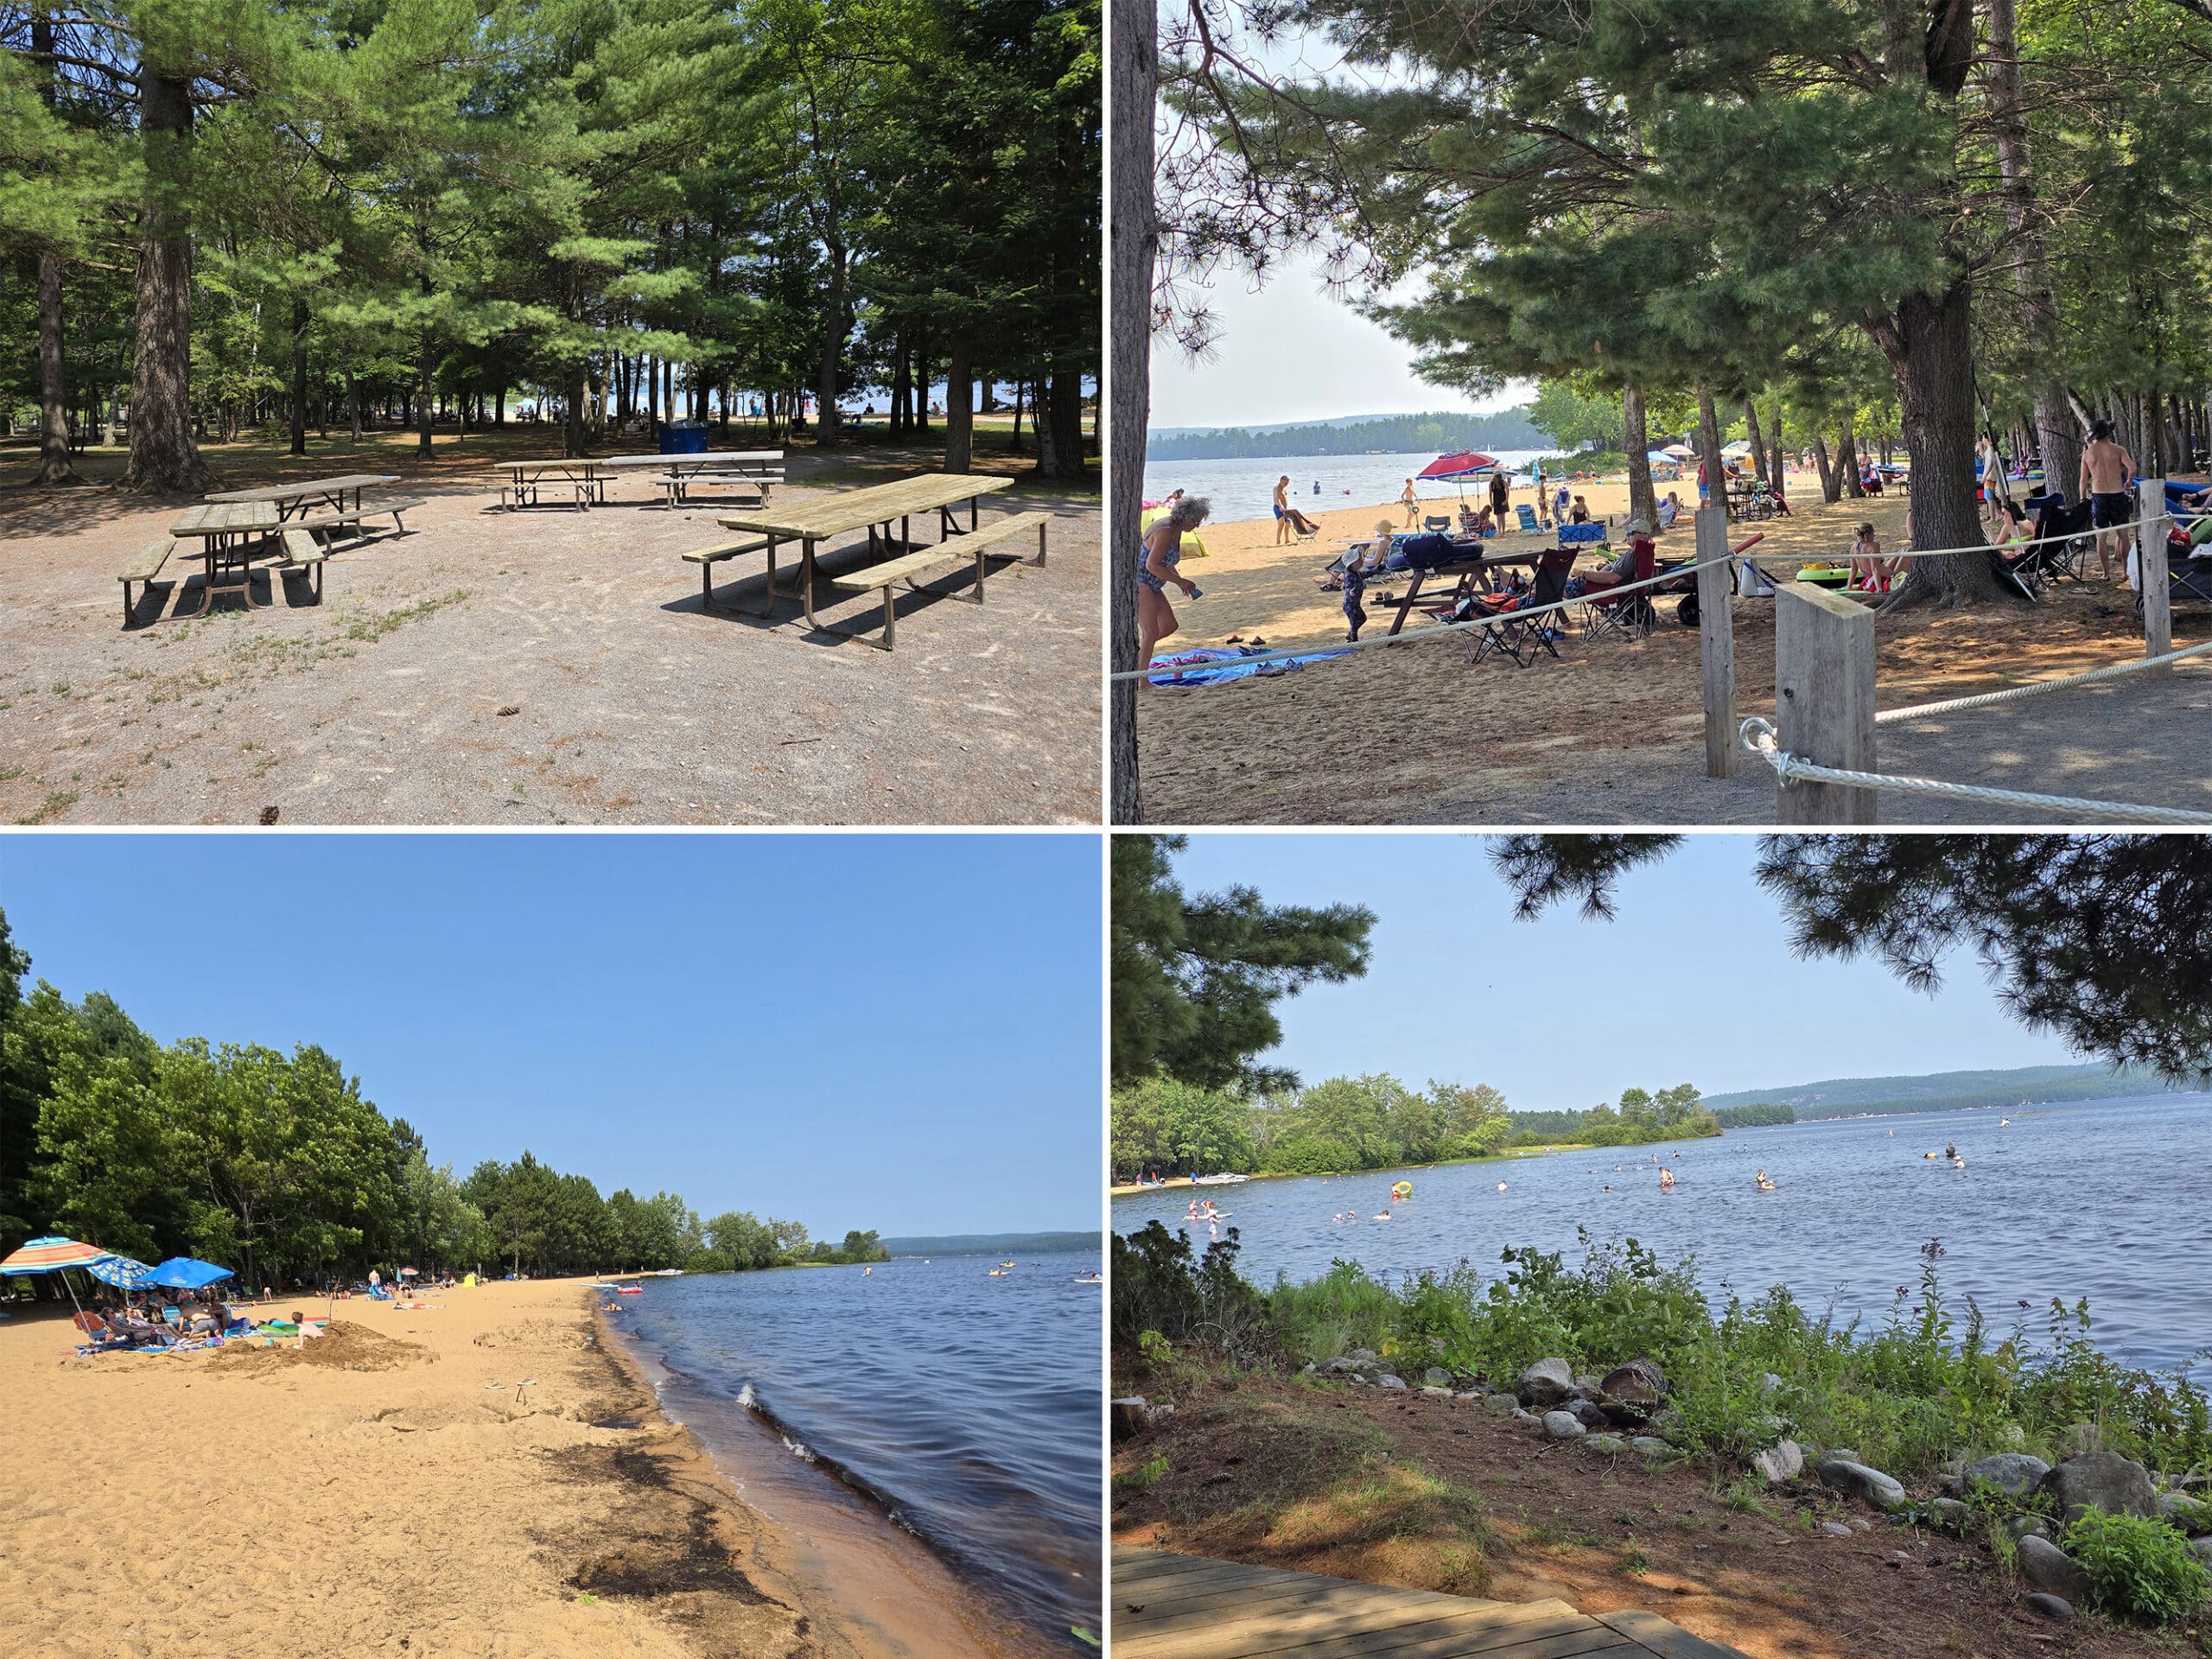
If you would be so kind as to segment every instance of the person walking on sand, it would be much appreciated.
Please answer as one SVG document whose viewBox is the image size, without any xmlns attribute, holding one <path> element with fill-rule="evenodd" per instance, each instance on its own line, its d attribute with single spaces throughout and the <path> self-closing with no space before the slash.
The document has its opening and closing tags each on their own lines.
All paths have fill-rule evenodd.
<svg viewBox="0 0 2212 1659">
<path fill-rule="evenodd" d="M 1419 504 L 1414 481 L 1411 478 L 1408 478 L 1400 501 L 1406 513 L 1406 527 L 1412 528 L 1417 524 L 1419 517 Z"/>
<path fill-rule="evenodd" d="M 1344 613 L 1348 621 L 1348 643 L 1357 643 L 1359 631 L 1368 619 L 1362 602 L 1367 575 L 1383 569 L 1393 545 L 1394 536 L 1391 523 L 1386 518 L 1376 521 L 1375 538 L 1364 551 L 1355 548 L 1344 561 L 1342 582 Z"/>
<path fill-rule="evenodd" d="M 1275 543 L 1281 545 L 1290 538 L 1290 531 L 1287 499 L 1290 480 L 1289 474 L 1281 476 L 1273 492 L 1273 511 L 1276 526 Z"/>
<path fill-rule="evenodd" d="M 1143 533 L 1137 553 L 1138 620 L 1141 664 L 1148 669 L 1159 641 L 1175 633 L 1179 622 L 1166 596 L 1166 585 L 1171 582 L 1194 597 L 1199 590 L 1178 571 L 1182 537 L 1205 521 L 1210 512 L 1210 502 L 1205 498 L 1182 496 Z M 1148 672 L 1135 682 L 1141 690 L 1152 689 Z"/>
<path fill-rule="evenodd" d="M 2111 580 L 2112 537 L 2115 537 L 2123 576 L 2127 575 L 2133 531 L 2127 528 L 2133 517 L 2130 491 L 2134 479 L 2134 462 L 2127 451 L 2114 441 L 2113 422 L 2101 418 L 2091 427 L 2090 442 L 2083 449 L 2079 470 L 2079 492 L 2090 502 L 2092 524 L 2096 530 L 2101 577 Z"/>
</svg>

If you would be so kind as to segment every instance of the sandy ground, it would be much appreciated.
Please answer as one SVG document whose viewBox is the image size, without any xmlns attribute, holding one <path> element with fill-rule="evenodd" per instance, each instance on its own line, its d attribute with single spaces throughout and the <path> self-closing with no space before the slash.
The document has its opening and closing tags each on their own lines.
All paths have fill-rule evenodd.
<svg viewBox="0 0 2212 1659">
<path fill-rule="evenodd" d="M 1694 1465 L 1656 1467 L 1560 1446 L 1469 1402 L 1359 1388 L 1333 1392 L 1248 1374 L 1179 1394 L 1174 1415 L 1115 1447 L 1114 1541 L 1516 1604 L 1556 1597 L 1587 1614 L 1643 1609 L 1759 1659 L 2012 1659 L 2038 1653 L 2085 1659 L 2143 1659 L 2190 1645 L 2182 1637 L 2094 1618 L 2055 1626 L 2025 1606 L 2028 1586 L 1999 1568 L 1987 1542 L 1891 1525 L 1808 1479 L 1763 1493 L 1747 1508 L 1724 1497 L 1727 1472 Z M 1125 1478 L 1156 1459 L 1165 1476 L 1141 1490 Z M 1821 1521 L 1852 1526 L 1847 1537 L 1818 1531 Z"/>
<path fill-rule="evenodd" d="M 1496 658 L 1471 668 L 1464 638 L 1414 640 L 1270 678 L 1140 696 L 1140 762 L 1145 817 L 1152 823 L 1765 823 L 1775 816 L 1772 773 L 1751 760 L 1726 781 L 1705 776 L 1699 640 L 1665 599 L 1659 627 L 1643 641 L 1584 641 L 1577 631 L 1525 671 Z M 2212 761 L 2203 735 L 2212 704 L 2212 670 L 2190 664 L 2165 674 L 2128 679 L 1986 711 L 1884 726 L 1878 744 L 1881 770 L 2026 790 L 2212 810 Z M 1877 621 L 1878 679 L 1883 708 L 2063 675 L 2141 653 L 2130 593 L 2094 582 L 2049 585 L 2042 604 L 1947 614 L 1920 607 Z M 1272 548 L 1272 524 L 1213 526 L 1208 557 L 1191 568 L 1206 595 L 1179 612 L 1208 632 L 1171 640 L 1163 649 L 1257 632 L 1276 645 L 1341 638 L 1341 615 L 1313 583 L 1326 550 Z M 1861 518 L 1874 522 L 1886 547 L 1899 544 L 1909 500 L 1900 496 L 1819 506 L 1800 485 L 1795 518 L 1737 527 L 1735 539 L 1764 532 L 1758 553 L 1777 574 L 1840 550 Z M 1738 600 L 1734 624 L 1739 713 L 1773 715 L 1772 602 Z M 2037 822 L 2025 812 L 1884 791 L 1878 810 L 1884 823 Z M 2176 645 L 2202 641 L 2212 630 L 2203 607 L 2183 607 L 2175 616 Z M 1687 527 L 1661 539 L 1667 557 L 1691 554 Z M 1370 617 L 1382 594 L 1403 586 L 1370 583 Z"/>
<path fill-rule="evenodd" d="M 410 1659 L 696 1659 L 697 1655 L 857 1659 L 984 1652 L 914 1592 L 906 1640 L 887 1635 L 804 1583 L 804 1549 L 792 1535 L 735 1499 L 686 1433 L 661 1418 L 636 1372 L 599 1343 L 582 1285 L 550 1281 L 443 1293 L 420 1312 L 341 1301 L 330 1338 L 302 1350 L 235 1345 L 195 1354 L 73 1356 L 66 1310 L 20 1311 L 0 1327 L 0 1506 L 10 1518 L 0 1577 L 7 1651 L 66 1658 L 143 1655 L 179 1659 L 404 1653 Z"/>
<path fill-rule="evenodd" d="M 1096 823 L 1099 810 L 1099 519 L 1096 498 L 1033 486 L 1018 458 L 992 454 L 978 464 L 1021 479 L 982 511 L 1054 512 L 1047 568 L 995 563 L 980 607 L 964 571 L 899 597 L 897 652 L 809 632 L 795 603 L 779 602 L 772 621 L 701 610 L 698 571 L 677 553 L 728 537 L 709 504 L 670 512 L 639 479 L 617 484 L 613 505 L 591 510 L 498 511 L 494 460 L 558 446 L 543 428 L 441 442 L 427 467 L 393 435 L 318 445 L 304 467 L 257 449 L 209 455 L 231 486 L 360 470 L 404 474 L 393 491 L 430 498 L 398 535 L 334 556 L 319 603 L 302 581 L 254 580 L 259 611 L 227 600 L 202 620 L 180 618 L 200 603 L 199 565 L 174 562 L 124 631 L 116 570 L 188 503 L 147 499 L 101 483 L 63 491 L 0 488 L 0 819 L 31 823 L 254 823 L 273 808 L 283 823 Z M 926 448 L 850 447 L 823 457 L 795 450 L 777 504 L 930 469 L 939 457 Z M 759 606 L 764 578 L 757 556 L 720 567 L 716 606 Z M 873 595 L 830 607 L 824 620 L 874 629 L 880 602 Z"/>
</svg>

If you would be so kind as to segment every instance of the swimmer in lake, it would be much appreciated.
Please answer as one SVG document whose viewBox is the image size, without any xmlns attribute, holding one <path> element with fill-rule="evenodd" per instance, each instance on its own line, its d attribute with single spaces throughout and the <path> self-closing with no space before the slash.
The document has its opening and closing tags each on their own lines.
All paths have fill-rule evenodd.
<svg viewBox="0 0 2212 1659">
<path fill-rule="evenodd" d="M 1675 1182 L 1672 1170 L 1662 1167 L 1660 1173 L 1660 1186 L 1662 1192 L 1671 1192 L 1674 1189 Z"/>
<path fill-rule="evenodd" d="M 1762 1192 L 1771 1192 L 1777 1190 L 1776 1185 L 1762 1167 L 1755 1173 L 1758 1189 Z"/>
</svg>

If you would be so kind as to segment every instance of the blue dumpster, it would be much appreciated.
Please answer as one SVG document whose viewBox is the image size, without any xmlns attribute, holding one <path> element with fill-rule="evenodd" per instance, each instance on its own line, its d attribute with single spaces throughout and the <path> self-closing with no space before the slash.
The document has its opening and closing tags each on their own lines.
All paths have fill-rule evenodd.
<svg viewBox="0 0 2212 1659">
<path fill-rule="evenodd" d="M 707 453 L 708 446 L 708 432 L 704 423 L 694 421 L 681 421 L 664 424 L 659 430 L 658 452 L 664 454 L 692 454 Z"/>
</svg>

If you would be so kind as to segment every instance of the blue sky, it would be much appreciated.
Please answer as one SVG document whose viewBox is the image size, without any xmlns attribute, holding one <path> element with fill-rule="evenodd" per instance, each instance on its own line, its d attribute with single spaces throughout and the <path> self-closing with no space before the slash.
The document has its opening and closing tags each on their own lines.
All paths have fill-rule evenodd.
<svg viewBox="0 0 2212 1659">
<path fill-rule="evenodd" d="M 1584 1109 L 1634 1085 L 1652 1089 L 1691 1082 L 1708 1095 L 1822 1079 L 2077 1062 L 2056 1039 L 2031 1033 L 2003 1012 L 1971 953 L 1952 957 L 1936 996 L 1913 992 L 1872 960 L 1802 962 L 1790 953 L 1777 906 L 1753 884 L 1754 836 L 1694 836 L 1669 858 L 1623 880 L 1612 922 L 1585 922 L 1573 906 L 1520 923 L 1479 836 L 1193 836 L 1176 867 L 1186 892 L 1249 883 L 1270 903 L 1362 902 L 1376 913 L 1370 970 L 1362 980 L 1312 988 L 1276 1005 L 1286 1038 L 1275 1058 L 1312 1082 L 1340 1073 L 1389 1072 L 1418 1088 L 1431 1079 L 1497 1086 L 1515 1109 Z"/>
<path fill-rule="evenodd" d="M 159 1040 L 192 1034 L 283 1048 L 310 1040 L 334 1053 L 387 1116 L 407 1117 L 455 1172 L 528 1150 L 610 1191 L 677 1190 L 704 1216 L 734 1208 L 803 1221 L 819 1236 L 869 1226 L 887 1235 L 1096 1227 L 1100 1157 L 1100 849 L 1094 836 L 10 836 L 0 848 L 0 905 L 33 969 L 73 999 L 103 988 Z"/>
</svg>

